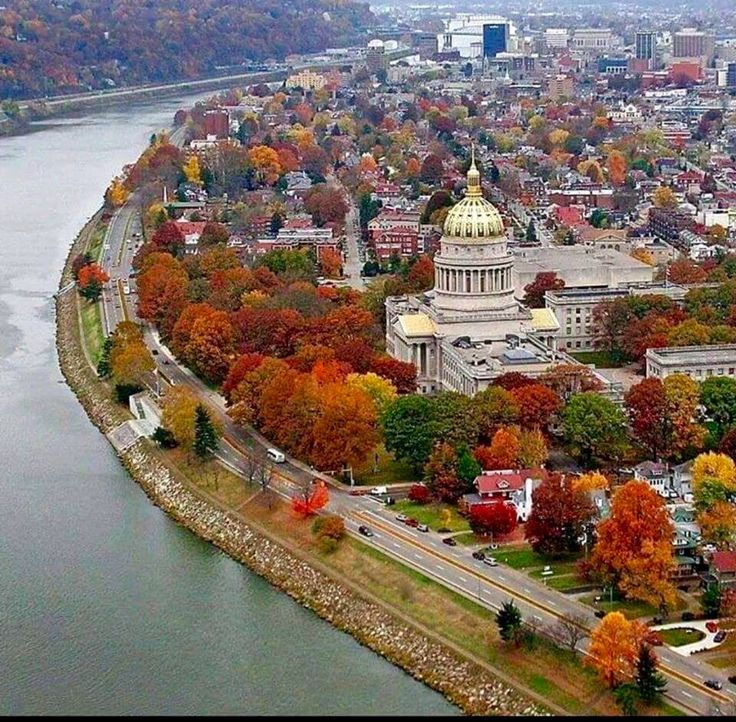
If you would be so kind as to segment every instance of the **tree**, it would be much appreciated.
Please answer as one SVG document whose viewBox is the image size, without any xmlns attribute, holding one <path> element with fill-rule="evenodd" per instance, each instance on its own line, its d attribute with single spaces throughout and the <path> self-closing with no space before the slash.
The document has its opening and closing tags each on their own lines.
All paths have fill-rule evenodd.
<svg viewBox="0 0 736 722">
<path fill-rule="evenodd" d="M 412 291 L 417 293 L 431 289 L 434 285 L 435 275 L 434 263 L 428 255 L 422 254 L 410 268 L 407 277 L 407 284 Z"/>
<path fill-rule="evenodd" d="M 621 612 L 611 612 L 605 616 L 591 634 L 591 640 L 588 657 L 585 662 L 594 667 L 612 689 L 624 681 L 633 679 L 641 639 L 644 632 L 643 626 L 639 622 L 627 620 Z"/>
<path fill-rule="evenodd" d="M 479 437 L 484 441 L 490 441 L 499 427 L 512 425 L 518 420 L 519 409 L 514 396 L 506 389 L 500 386 L 492 385 L 476 394 L 472 399 L 473 411 L 478 423 Z"/>
<path fill-rule="evenodd" d="M 397 393 L 402 394 L 412 394 L 417 389 L 416 374 L 417 372 L 414 364 L 401 361 L 393 358 L 387 355 L 379 355 L 373 359 L 369 370 L 388 380 L 395 386 Z"/>
<path fill-rule="evenodd" d="M 489 504 L 476 504 L 471 509 L 469 517 L 470 526 L 474 533 L 481 536 L 490 536 L 494 537 L 505 536 L 513 532 L 517 524 L 517 510 L 512 504 L 502 501 Z"/>
<path fill-rule="evenodd" d="M 580 548 L 580 538 L 585 530 L 587 523 L 594 517 L 594 508 L 590 501 L 586 492 L 576 487 L 570 477 L 557 474 L 551 474 L 535 489 L 533 509 L 525 527 L 525 536 L 537 553 L 557 555 L 575 551 Z"/>
<path fill-rule="evenodd" d="M 204 405 L 198 404 L 195 410 L 195 435 L 193 449 L 197 457 L 202 461 L 204 461 L 212 457 L 217 450 L 219 445 L 218 434 L 207 409 Z"/>
<path fill-rule="evenodd" d="M 524 374 L 517 372 L 508 372 L 496 377 L 493 381 L 493 386 L 500 387 L 508 391 L 512 391 L 520 387 L 536 383 L 532 378 Z"/>
<path fill-rule="evenodd" d="M 706 618 L 719 618 L 722 599 L 722 593 L 720 587 L 716 583 L 708 586 L 701 596 L 700 602 L 703 613 Z"/>
<path fill-rule="evenodd" d="M 573 490 L 587 492 L 598 489 L 607 491 L 610 487 L 610 482 L 606 476 L 596 471 L 593 471 L 588 473 L 579 475 L 572 480 Z"/>
<path fill-rule="evenodd" d="M 198 185 L 202 185 L 201 171 L 198 156 L 193 153 L 183 167 L 182 170 L 188 182 Z"/>
<path fill-rule="evenodd" d="M 700 388 L 700 399 L 710 420 L 716 424 L 718 437 L 721 437 L 725 432 L 736 424 L 736 378 L 712 376 L 705 379 Z"/>
<path fill-rule="evenodd" d="M 513 600 L 502 603 L 501 609 L 496 614 L 496 621 L 501 639 L 506 642 L 514 642 L 517 647 L 520 646 L 523 636 L 522 618 L 521 613 Z"/>
<path fill-rule="evenodd" d="M 664 692 L 667 684 L 665 679 L 662 674 L 658 672 L 658 659 L 650 645 L 644 643 L 640 645 L 636 668 L 636 685 L 642 700 L 648 704 L 652 704 L 659 700 Z"/>
<path fill-rule="evenodd" d="M 472 454 L 466 445 L 462 445 L 457 453 L 457 460 L 456 469 L 458 477 L 463 484 L 468 488 L 472 488 L 475 479 L 483 472 L 480 464 Z"/>
<path fill-rule="evenodd" d="M 268 185 L 273 185 L 283 171 L 278 153 L 271 148 L 265 145 L 258 145 L 249 149 L 248 154 L 249 161 L 254 169 L 259 180 Z"/>
<path fill-rule="evenodd" d="M 525 233 L 525 241 L 528 243 L 537 243 L 537 237 L 536 228 L 533 220 L 530 220 L 527 226 Z"/>
<path fill-rule="evenodd" d="M 661 456 L 667 458 L 671 455 L 674 430 L 670 413 L 670 407 L 667 400 L 663 383 L 657 378 L 648 378 L 630 388 L 625 397 L 625 405 L 628 413 L 630 426 L 635 439 L 648 453 L 655 460 Z"/>
<path fill-rule="evenodd" d="M 181 386 L 169 387 L 163 398 L 161 425 L 170 432 L 180 446 L 189 449 L 193 447 L 195 440 L 195 425 L 196 411 L 199 404 L 196 397 L 187 387 Z"/>
<path fill-rule="evenodd" d="M 638 716 L 637 702 L 640 696 L 636 685 L 632 683 L 621 684 L 615 689 L 614 694 L 615 699 L 621 709 L 624 716 Z"/>
<path fill-rule="evenodd" d="M 220 223 L 214 222 L 206 222 L 199 239 L 199 244 L 204 247 L 227 244 L 230 235 L 227 227 Z"/>
<path fill-rule="evenodd" d="M 419 176 L 422 181 L 433 184 L 438 183 L 442 178 L 444 171 L 442 160 L 439 156 L 433 154 L 429 154 L 423 160 Z"/>
<path fill-rule="evenodd" d="M 522 430 L 519 436 L 519 442 L 518 463 L 521 468 L 533 468 L 542 466 L 547 460 L 548 456 L 548 448 L 543 433 L 538 429 Z"/>
<path fill-rule="evenodd" d="M 479 447 L 480 453 L 475 454 L 483 469 L 487 470 L 504 469 L 512 469 L 517 467 L 520 448 L 519 433 L 515 428 L 500 427 L 494 434 L 490 447 Z"/>
<path fill-rule="evenodd" d="M 731 549 L 736 539 L 736 509 L 731 503 L 720 500 L 715 502 L 709 507 L 700 511 L 696 517 L 701 530 L 702 538 L 704 542 L 713 544 L 720 549 Z"/>
<path fill-rule="evenodd" d="M 415 503 L 422 504 L 428 503 L 431 495 L 429 489 L 423 484 L 412 484 L 409 490 L 408 495 L 409 500 Z"/>
<path fill-rule="evenodd" d="M 567 647 L 571 652 L 575 652 L 579 643 L 587 637 L 587 631 L 588 621 L 585 615 L 578 613 L 567 613 L 558 619 L 551 629 L 553 638 L 561 644 Z"/>
<path fill-rule="evenodd" d="M 687 284 L 704 283 L 707 279 L 707 273 L 703 268 L 691 260 L 685 258 L 670 262 L 667 268 L 667 273 L 668 279 L 674 283 Z M 687 343 L 683 343 L 679 345 L 687 345 Z"/>
<path fill-rule="evenodd" d="M 627 168 L 627 162 L 625 156 L 620 151 L 612 150 L 609 154 L 606 162 L 609 178 L 612 184 L 616 186 L 619 186 L 623 184 L 626 178 Z"/>
<path fill-rule="evenodd" d="M 315 515 L 318 511 L 326 506 L 329 500 L 329 492 L 324 482 L 320 480 L 305 479 L 292 497 L 291 502 L 292 511 L 296 514 L 304 518 Z"/>
<path fill-rule="evenodd" d="M 394 454 L 395 458 L 408 460 L 416 471 L 420 470 L 430 456 L 435 436 L 431 423 L 433 418 L 432 403 L 428 397 L 416 395 L 405 395 L 388 404 L 381 417 L 381 424 L 387 450 Z"/>
<path fill-rule="evenodd" d="M 319 264 L 322 274 L 327 278 L 340 278 L 342 275 L 342 257 L 339 252 L 329 248 L 326 248 L 320 254 Z"/>
<path fill-rule="evenodd" d="M 538 382 L 548 387 L 558 395 L 565 403 L 575 394 L 592 391 L 599 391 L 603 390 L 603 385 L 590 368 L 574 364 L 559 363 L 551 367 L 537 378 Z"/>
<path fill-rule="evenodd" d="M 565 288 L 565 281 L 557 276 L 555 271 L 537 273 L 533 282 L 524 286 L 524 303 L 531 308 L 545 308 L 545 293 L 548 291 L 556 291 Z"/>
<path fill-rule="evenodd" d="M 652 197 L 655 208 L 674 209 L 677 205 L 677 197 L 670 187 L 666 186 L 659 186 L 654 192 Z"/>
<path fill-rule="evenodd" d="M 665 611 L 675 602 L 675 591 L 669 580 L 674 564 L 672 545 L 672 523 L 662 498 L 644 481 L 633 480 L 618 488 L 613 497 L 610 516 L 597 526 L 598 538 L 591 559 L 591 566 L 600 577 L 617 587 L 627 598 L 640 600 L 654 605 Z"/>
<path fill-rule="evenodd" d="M 546 386 L 534 383 L 513 389 L 511 393 L 514 397 L 519 410 L 519 421 L 522 427 L 528 429 L 537 428 L 546 429 L 549 425 L 553 416 L 559 411 L 562 406 L 561 398 L 553 391 Z"/>
<path fill-rule="evenodd" d="M 103 286 L 109 279 L 108 275 L 97 263 L 90 263 L 80 268 L 77 278 L 77 286 L 80 294 L 89 301 L 96 301 L 100 298 Z"/>
<path fill-rule="evenodd" d="M 456 503 L 464 490 L 465 484 L 459 477 L 457 473 L 457 455 L 455 449 L 446 442 L 438 441 L 433 448 L 425 467 L 425 473 L 427 477 L 427 487 L 435 498 L 448 503 Z"/>
<path fill-rule="evenodd" d="M 724 454 L 710 452 L 698 455 L 695 459 L 692 468 L 692 485 L 696 509 L 701 511 L 711 508 L 717 501 L 728 502 L 730 497 L 736 490 L 736 465 L 732 459 Z"/>
<path fill-rule="evenodd" d="M 586 467 L 590 467 L 595 459 L 613 461 L 620 457 L 626 447 L 627 424 L 623 412 L 611 401 L 595 393 L 585 392 L 573 396 L 562 413 L 562 427 L 564 437 L 572 453 L 580 459 Z"/>
</svg>

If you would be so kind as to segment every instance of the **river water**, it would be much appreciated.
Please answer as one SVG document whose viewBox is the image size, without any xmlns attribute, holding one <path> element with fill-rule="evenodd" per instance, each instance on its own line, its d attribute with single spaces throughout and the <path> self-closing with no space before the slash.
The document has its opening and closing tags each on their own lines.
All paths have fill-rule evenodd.
<svg viewBox="0 0 736 722">
<path fill-rule="evenodd" d="M 170 99 L 45 123 L 29 135 L 0 140 L 0 713 L 31 714 L 454 714 L 458 711 L 439 696 L 304 609 L 259 578 L 175 524 L 153 505 L 125 473 L 104 437 L 90 423 L 59 373 L 54 345 L 53 293 L 72 238 L 98 207 L 109 179 L 139 154 L 151 133 L 168 125 L 176 109 L 194 100 Z"/>
</svg>

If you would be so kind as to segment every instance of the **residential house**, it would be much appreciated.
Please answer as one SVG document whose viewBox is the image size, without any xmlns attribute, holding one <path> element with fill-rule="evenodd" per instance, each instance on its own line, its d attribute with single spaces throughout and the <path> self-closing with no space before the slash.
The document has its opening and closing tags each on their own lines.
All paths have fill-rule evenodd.
<svg viewBox="0 0 736 722">
<path fill-rule="evenodd" d="M 710 565 L 710 571 L 712 576 L 719 587 L 736 588 L 736 551 L 717 551 L 713 553 Z"/>
<path fill-rule="evenodd" d="M 460 505 L 469 512 L 474 506 L 497 503 L 501 501 L 513 504 L 517 511 L 518 521 L 525 522 L 529 518 L 532 508 L 532 498 L 534 489 L 547 477 L 545 469 L 536 469 L 500 470 L 485 471 L 473 481 L 478 493 L 463 495 Z"/>
</svg>

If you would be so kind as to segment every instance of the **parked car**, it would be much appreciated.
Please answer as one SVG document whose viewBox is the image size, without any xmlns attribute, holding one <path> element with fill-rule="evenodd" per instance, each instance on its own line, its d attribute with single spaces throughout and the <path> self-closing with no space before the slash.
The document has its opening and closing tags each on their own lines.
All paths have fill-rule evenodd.
<svg viewBox="0 0 736 722">
<path fill-rule="evenodd" d="M 721 630 L 716 633 L 716 634 L 714 638 L 714 642 L 719 643 L 723 642 L 726 638 L 727 637 L 727 633 L 725 631 Z"/>
<path fill-rule="evenodd" d="M 457 541 L 452 537 L 446 537 L 442 539 L 443 543 L 448 545 L 449 546 L 455 546 L 457 545 Z"/>
<path fill-rule="evenodd" d="M 377 486 L 370 490 L 370 495 L 375 496 L 379 496 L 387 494 L 387 487 L 385 486 Z"/>
<path fill-rule="evenodd" d="M 395 516 L 396 520 L 402 522 L 406 522 L 408 518 L 407 516 L 402 513 L 400 513 Z"/>
<path fill-rule="evenodd" d="M 485 558 L 485 554 L 481 551 L 474 551 L 471 556 L 475 559 L 483 561 Z"/>
<path fill-rule="evenodd" d="M 418 524 L 416 528 L 417 528 L 418 531 L 423 532 L 429 532 L 429 527 L 425 524 Z"/>
<path fill-rule="evenodd" d="M 717 679 L 708 679 L 703 683 L 711 689 L 716 690 L 722 690 L 722 682 Z"/>
<path fill-rule="evenodd" d="M 663 646 L 663 639 L 661 635 L 655 631 L 651 631 L 647 636 L 646 640 L 650 645 L 655 646 Z"/>
<path fill-rule="evenodd" d="M 605 610 L 599 609 L 594 612 L 594 616 L 598 618 L 602 618 L 606 616 L 606 614 L 607 614 Z"/>
<path fill-rule="evenodd" d="M 151 354 L 155 356 L 159 355 L 159 351 L 157 349 L 153 349 L 151 352 Z"/>
<path fill-rule="evenodd" d="M 728 677 L 728 681 L 732 684 L 736 685 L 736 675 L 732 675 Z"/>
<path fill-rule="evenodd" d="M 362 535 L 366 537 L 371 537 L 374 535 L 371 529 L 364 525 L 360 525 L 358 528 L 358 532 Z"/>
<path fill-rule="evenodd" d="M 710 621 L 705 624 L 706 628 L 710 633 L 714 633 L 718 632 L 718 625 L 716 622 Z"/>
<path fill-rule="evenodd" d="M 498 566 L 498 564 L 497 560 L 493 557 L 485 557 L 483 561 L 486 564 L 493 567 Z"/>
<path fill-rule="evenodd" d="M 407 526 L 415 528 L 419 526 L 419 521 L 411 517 L 409 517 L 404 522 Z"/>
</svg>

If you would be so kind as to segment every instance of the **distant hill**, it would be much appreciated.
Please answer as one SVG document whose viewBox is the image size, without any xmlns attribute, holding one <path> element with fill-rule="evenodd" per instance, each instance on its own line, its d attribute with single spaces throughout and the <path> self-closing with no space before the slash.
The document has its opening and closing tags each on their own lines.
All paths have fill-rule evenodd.
<svg viewBox="0 0 736 722">
<path fill-rule="evenodd" d="M 2 0 L 0 12 L 0 98 L 22 98 L 108 87 L 191 78 L 215 72 L 217 66 L 237 65 L 248 60 L 281 59 L 288 54 L 316 52 L 360 40 L 374 19 L 367 2 L 348 0 Z"/>
</svg>

